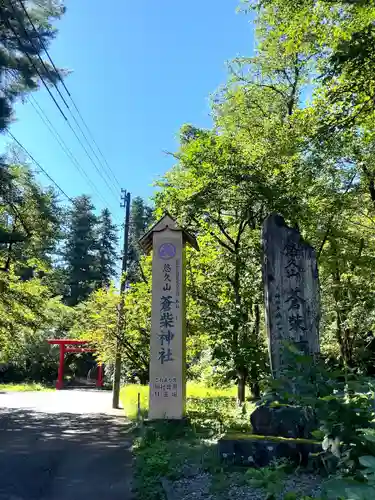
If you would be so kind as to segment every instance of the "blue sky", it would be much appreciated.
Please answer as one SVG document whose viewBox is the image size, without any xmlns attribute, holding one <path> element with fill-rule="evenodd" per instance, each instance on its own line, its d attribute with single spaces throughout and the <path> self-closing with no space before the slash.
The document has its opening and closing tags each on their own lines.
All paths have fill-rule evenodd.
<svg viewBox="0 0 375 500">
<path fill-rule="evenodd" d="M 205 127 L 210 125 L 209 94 L 226 81 L 226 62 L 238 55 L 251 55 L 254 47 L 253 30 L 249 17 L 234 13 L 240 0 L 164 0 L 160 1 L 108 0 L 66 0 L 67 13 L 58 24 L 59 33 L 49 50 L 57 66 L 73 71 L 66 80 L 67 86 L 122 187 L 126 188 L 135 196 L 149 197 L 152 193 L 151 183 L 173 165 L 172 159 L 164 154 L 163 150 L 175 151 L 177 147 L 176 136 L 181 125 L 187 123 Z M 91 194 L 98 210 L 105 204 L 77 171 L 29 103 L 16 105 L 16 121 L 11 128 L 12 132 L 34 156 L 71 198 L 83 193 Z M 33 95 L 70 148 L 82 167 L 90 177 L 117 220 L 123 217 L 116 194 L 111 192 L 96 171 L 44 89 Z M 2 138 L 0 146 L 4 151 L 7 139 Z"/>
</svg>

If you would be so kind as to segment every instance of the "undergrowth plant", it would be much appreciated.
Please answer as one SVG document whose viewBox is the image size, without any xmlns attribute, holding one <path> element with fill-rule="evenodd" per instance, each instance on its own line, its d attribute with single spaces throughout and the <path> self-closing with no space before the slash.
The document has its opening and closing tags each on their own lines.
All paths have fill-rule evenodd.
<svg viewBox="0 0 375 500">
<path fill-rule="evenodd" d="M 186 468 L 194 468 L 198 470 L 208 470 L 213 473 L 217 473 L 220 468 L 215 442 L 209 439 L 207 435 L 197 434 L 193 426 L 184 421 L 168 422 L 161 421 L 152 423 L 140 428 L 140 433 L 134 444 L 135 458 L 135 489 L 140 500 L 160 500 L 165 498 L 161 481 L 165 478 L 173 480 L 180 478 Z"/>
<path fill-rule="evenodd" d="M 290 345 L 285 345 L 287 364 L 278 380 L 272 380 L 262 403 L 272 405 L 292 405 L 310 409 L 313 413 L 318 427 L 313 434 L 315 438 L 320 438 L 322 442 L 322 452 L 320 456 L 329 479 L 323 483 L 324 498 L 331 500 L 375 500 L 375 456 L 374 389 L 372 381 L 348 371 L 329 370 L 321 359 L 303 355 Z"/>
<path fill-rule="evenodd" d="M 277 461 L 269 466 L 258 469 L 248 469 L 246 473 L 246 480 L 251 487 L 262 488 L 265 492 L 265 500 L 275 500 L 283 490 L 283 484 L 289 465 L 288 461 Z"/>
<path fill-rule="evenodd" d="M 185 468 L 192 468 L 202 471 L 208 471 L 214 474 L 215 480 L 224 478 L 216 446 L 218 438 L 226 431 L 251 432 L 250 415 L 254 408 L 254 404 L 247 402 L 239 407 L 235 397 L 235 388 L 208 388 L 196 383 L 188 383 L 187 390 L 186 420 L 181 422 L 142 422 L 138 429 L 139 434 L 134 444 L 135 458 L 136 465 L 135 482 L 138 498 L 142 500 L 156 500 L 164 498 L 162 483 L 162 478 L 177 479 L 182 475 Z M 125 409 L 136 407 L 139 392 L 142 406 L 148 405 L 148 387 L 133 385 L 125 387 L 122 391 L 122 399 Z M 135 417 L 137 413 L 133 412 L 131 416 Z"/>
<path fill-rule="evenodd" d="M 365 430 L 375 430 L 373 397 L 374 391 L 372 382 L 367 379 L 358 377 L 353 373 L 340 370 L 329 370 L 321 359 L 303 355 L 294 347 L 290 345 L 285 345 L 287 363 L 280 377 L 276 380 L 271 380 L 269 389 L 263 399 L 263 404 L 278 405 L 292 405 L 311 410 L 317 422 L 317 429 L 313 434 L 316 439 L 322 439 L 322 457 L 328 472 L 332 472 L 337 468 L 345 474 L 353 474 L 360 465 L 359 458 L 364 455 L 375 453 L 374 445 L 365 438 Z"/>
</svg>

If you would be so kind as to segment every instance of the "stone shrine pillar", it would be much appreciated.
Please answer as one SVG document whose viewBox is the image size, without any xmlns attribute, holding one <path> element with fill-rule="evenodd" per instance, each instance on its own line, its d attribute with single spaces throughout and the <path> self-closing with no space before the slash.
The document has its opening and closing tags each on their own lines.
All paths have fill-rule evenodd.
<svg viewBox="0 0 375 500">
<path fill-rule="evenodd" d="M 198 250 L 196 239 L 177 225 L 175 221 L 167 214 L 154 225 L 140 240 L 140 245 L 148 254 L 153 249 L 152 270 L 152 309 L 150 347 L 150 382 L 149 415 L 150 420 L 161 419 L 183 419 L 185 412 L 186 390 L 186 344 L 185 267 L 185 243 L 189 244 Z"/>
<path fill-rule="evenodd" d="M 282 217 L 276 214 L 271 214 L 264 222 L 262 235 L 264 255 L 263 276 L 265 295 L 265 305 L 266 323 L 271 366 L 274 377 L 278 376 L 284 364 L 283 355 L 283 342 L 288 341 L 294 343 L 298 349 L 307 354 L 314 354 L 319 352 L 319 326 L 320 312 L 318 271 L 315 250 L 303 240 L 298 230 L 288 227 Z"/>
</svg>

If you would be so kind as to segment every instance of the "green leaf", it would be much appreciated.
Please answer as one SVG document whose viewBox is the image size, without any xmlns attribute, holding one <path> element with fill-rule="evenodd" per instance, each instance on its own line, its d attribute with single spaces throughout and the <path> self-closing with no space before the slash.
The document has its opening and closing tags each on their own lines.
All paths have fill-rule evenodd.
<svg viewBox="0 0 375 500">
<path fill-rule="evenodd" d="M 366 433 L 364 435 L 365 440 L 370 442 L 375 443 L 375 436 L 374 434 L 370 434 Z"/>
<path fill-rule="evenodd" d="M 364 467 L 371 468 L 375 469 L 375 458 L 374 456 L 366 455 L 368 456 L 363 456 L 359 457 L 359 461 L 362 466 Z"/>
<path fill-rule="evenodd" d="M 334 479 L 330 480 L 323 484 L 323 490 L 328 499 L 329 500 L 336 500 L 340 499 L 349 500 L 373 500 L 375 493 L 375 489 L 367 484 L 356 481 L 349 479 L 342 478 L 338 479 Z"/>
</svg>

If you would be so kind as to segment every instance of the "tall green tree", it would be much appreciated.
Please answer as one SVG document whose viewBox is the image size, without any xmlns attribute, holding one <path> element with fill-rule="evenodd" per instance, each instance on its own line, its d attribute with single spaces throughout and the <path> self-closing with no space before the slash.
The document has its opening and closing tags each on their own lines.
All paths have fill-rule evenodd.
<svg viewBox="0 0 375 500">
<path fill-rule="evenodd" d="M 254 9 L 257 13 L 257 25 L 267 26 L 272 29 L 264 30 L 260 38 L 261 44 L 269 46 L 276 42 L 281 43 L 286 54 L 292 54 L 297 50 L 314 60 L 314 71 L 312 75 L 319 90 L 332 106 L 326 106 L 321 110 L 324 117 L 324 126 L 328 127 L 331 133 L 355 123 L 359 124 L 364 120 L 371 119 L 375 110 L 373 100 L 375 79 L 374 74 L 375 61 L 374 57 L 375 37 L 374 23 L 375 7 L 373 0 L 301 0 L 297 2 L 290 0 L 244 0 L 245 7 Z"/>
<path fill-rule="evenodd" d="M 58 205 L 58 197 L 52 188 L 41 188 L 28 165 L 4 164 L 0 168 L 0 256 L 1 262 L 0 266 L 3 271 L 7 271 L 13 263 L 14 267 L 25 279 L 33 275 L 33 269 L 47 269 L 51 267 L 58 243 L 62 236 L 61 227 L 63 216 L 63 212 Z"/>
<path fill-rule="evenodd" d="M 58 207 L 56 193 L 50 188 L 43 188 L 37 182 L 28 165 L 10 165 L 4 164 L 1 169 L 0 194 L 0 231 L 1 237 L 0 254 L 0 356 L 3 362 L 13 362 L 20 368 L 20 358 L 35 343 L 41 344 L 48 335 L 59 335 L 54 329 L 57 325 L 57 312 L 65 308 L 60 302 L 60 297 L 52 299 L 53 289 L 50 285 L 48 278 L 54 267 L 57 249 L 62 237 L 63 211 Z M 23 366 L 27 366 L 26 360 Z"/>
<path fill-rule="evenodd" d="M 64 258 L 67 269 L 67 283 L 69 287 L 69 294 L 64 298 L 67 305 L 74 306 L 86 299 L 95 288 L 97 288 L 100 281 L 98 250 L 98 242 L 96 238 L 96 231 L 98 220 L 94 212 L 94 207 L 89 196 L 84 195 L 75 198 L 73 206 L 70 211 L 68 225 L 67 239 L 64 251 Z"/>
<path fill-rule="evenodd" d="M 305 89 L 305 96 L 310 96 L 310 102 L 304 102 L 289 125 L 305 123 L 298 137 L 299 161 L 303 171 L 310 171 L 311 178 L 304 190 L 305 198 L 298 215 L 298 221 L 305 237 L 313 243 L 318 252 L 322 291 L 322 343 L 324 351 L 348 366 L 358 367 L 358 353 L 363 351 L 374 326 L 373 311 L 373 239 L 371 232 L 374 226 L 375 176 L 373 156 L 374 145 L 373 66 L 373 53 L 375 4 L 371 1 L 328 1 L 302 0 L 298 3 L 287 0 L 252 0 L 246 3 L 257 10 L 258 51 L 272 57 L 278 52 L 280 61 L 296 57 L 307 62 L 307 81 L 313 85 Z"/>
<path fill-rule="evenodd" d="M 28 92 L 38 89 L 42 83 L 41 77 L 49 84 L 58 82 L 59 76 L 53 67 L 47 60 L 43 52 L 44 47 L 48 47 L 50 43 L 55 37 L 57 32 L 53 23 L 61 17 L 65 11 L 62 0 L 23 1 L 23 5 L 26 7 L 27 15 L 20 2 L 13 0 L 2 0 L 0 8 L 0 131 L 6 130 L 12 118 L 14 105 L 17 99 L 21 98 Z"/>
<path fill-rule="evenodd" d="M 299 114 L 299 96 L 307 76 L 308 61 L 297 54 L 284 57 L 279 46 L 274 54 L 261 49 L 256 57 L 234 61 L 232 69 L 233 77 L 224 90 L 217 95 L 214 104 L 215 126 L 213 130 L 202 130 L 186 125 L 181 130 L 181 146 L 176 155 L 178 163 L 158 184 L 161 189 L 156 196 L 156 207 L 161 210 L 168 209 L 181 223 L 196 233 L 200 242 L 204 241 L 204 249 L 200 254 L 191 258 L 191 293 L 201 308 L 205 329 L 211 332 L 213 361 L 225 366 L 238 385 L 238 400 L 244 401 L 245 385 L 249 385 L 255 395 L 259 395 L 259 383 L 265 369 L 265 334 L 263 326 L 263 294 L 261 277 L 262 257 L 260 241 L 262 222 L 268 214 L 275 211 L 281 213 L 292 224 L 296 224 L 304 212 L 304 190 L 311 180 L 311 168 L 303 162 L 301 143 L 309 120 Z"/>
<path fill-rule="evenodd" d="M 20 351 L 25 344 L 31 344 L 36 337 L 40 340 L 42 329 L 44 332 L 44 338 L 48 337 L 48 333 L 52 333 L 57 323 L 57 311 L 60 305 L 63 307 L 58 299 L 51 299 L 51 293 L 48 287 L 42 283 L 40 279 L 36 277 L 24 280 L 15 273 L 13 266 L 11 266 L 7 273 L 1 272 L 0 277 L 0 358 L 3 362 L 11 361 Z"/>
<path fill-rule="evenodd" d="M 117 276 L 116 263 L 118 260 L 118 228 L 112 221 L 111 215 L 108 209 L 106 208 L 102 210 L 99 218 L 97 234 L 98 234 L 99 270 L 101 286 L 108 287 L 113 279 Z"/>
<path fill-rule="evenodd" d="M 236 145 L 231 140 L 208 131 L 202 131 L 184 140 L 181 147 L 178 166 L 167 174 L 159 184 L 162 188 L 156 199 L 156 205 L 160 211 L 166 209 L 184 225 L 196 233 L 202 250 L 197 256 L 190 255 L 188 267 L 189 293 L 201 308 L 202 330 L 209 331 L 214 357 L 219 364 L 224 364 L 238 383 L 238 399 L 244 401 L 246 383 L 258 394 L 259 372 L 264 344 L 261 333 L 259 304 L 261 300 L 260 287 L 260 263 L 259 240 L 256 245 L 252 233 L 258 224 L 257 207 L 250 204 L 246 198 L 251 195 L 243 190 L 239 179 L 241 168 L 245 168 L 244 159 Z M 236 186 L 230 171 L 239 176 Z M 255 263 L 253 270 L 251 262 Z"/>
<path fill-rule="evenodd" d="M 129 246 L 128 259 L 128 263 L 127 282 L 134 283 L 146 279 L 142 268 L 141 261 L 142 251 L 139 245 L 139 240 L 151 225 L 153 221 L 153 211 L 151 207 L 147 205 L 141 197 L 136 197 L 132 200 L 130 218 Z"/>
</svg>

